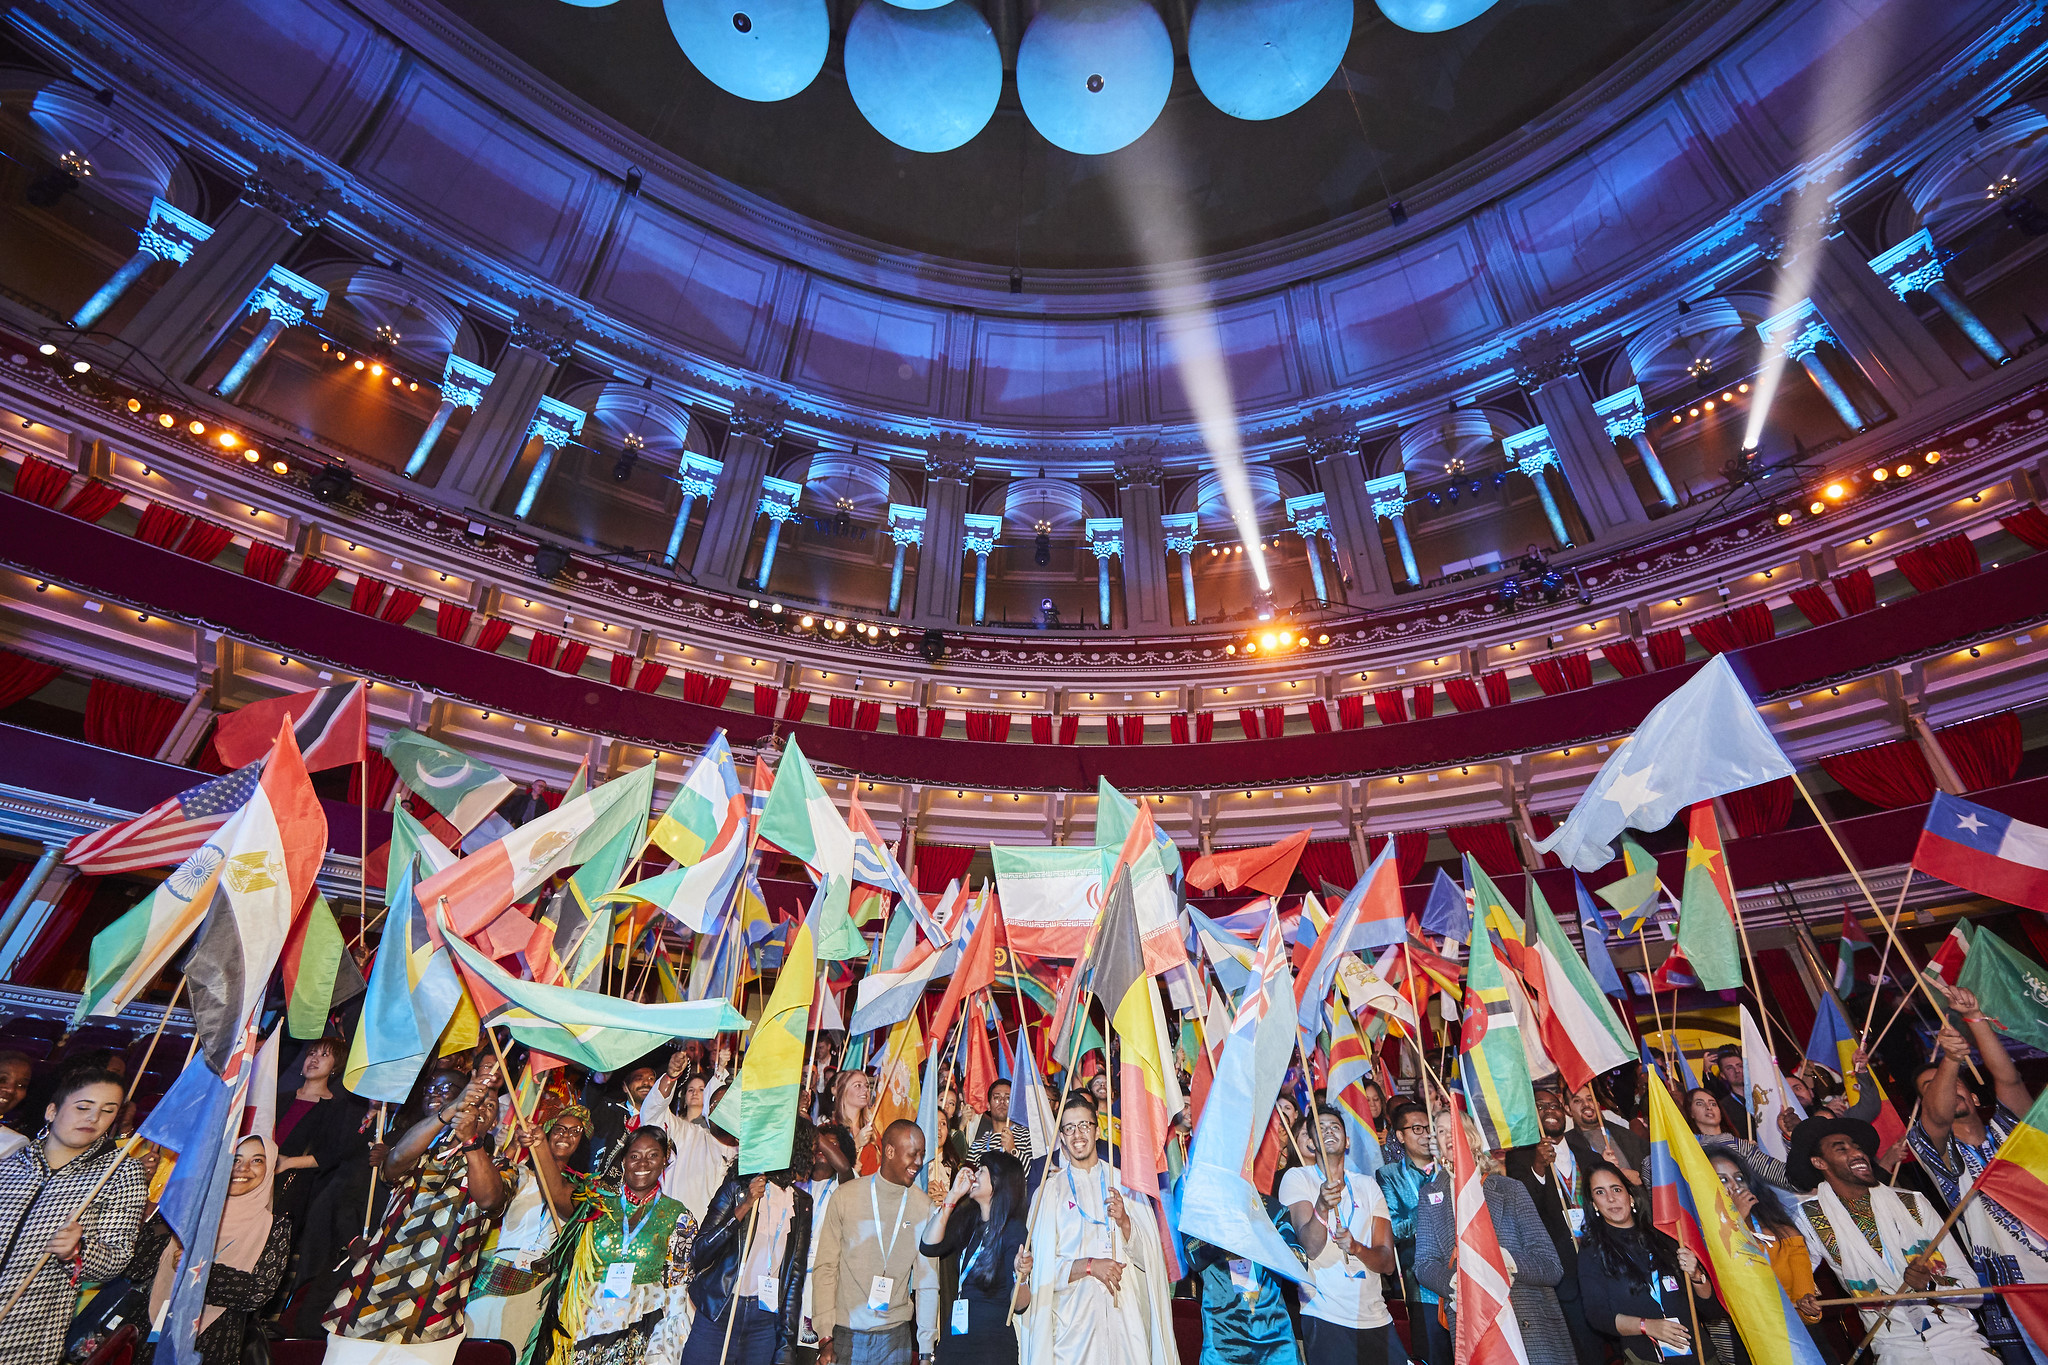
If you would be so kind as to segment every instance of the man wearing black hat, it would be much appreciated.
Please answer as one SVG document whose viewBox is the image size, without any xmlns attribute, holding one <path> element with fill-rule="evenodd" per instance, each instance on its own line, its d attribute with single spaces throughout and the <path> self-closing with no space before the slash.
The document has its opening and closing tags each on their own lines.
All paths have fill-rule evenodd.
<svg viewBox="0 0 2048 1365">
<path fill-rule="evenodd" d="M 1933 1289 L 1976 1287 L 1976 1279 L 1952 1235 L 1933 1241 L 1943 1222 L 1931 1205 L 1912 1193 L 1882 1184 L 1874 1158 L 1880 1143 L 1874 1126 L 1856 1119 L 1829 1116 L 1807 1119 L 1795 1128 L 1788 1143 L 1787 1180 L 1797 1189 L 1814 1193 L 1800 1204 L 1817 1244 L 1846 1291 L 1854 1297 L 1898 1295 Z M 1879 1365 L 1998 1365 L 1999 1357 L 1992 1352 L 1969 1311 L 1978 1299 L 1962 1297 L 1934 1300 L 1901 1299 L 1863 1312 L 1864 1326 L 1877 1328 L 1872 1347 Z"/>
</svg>

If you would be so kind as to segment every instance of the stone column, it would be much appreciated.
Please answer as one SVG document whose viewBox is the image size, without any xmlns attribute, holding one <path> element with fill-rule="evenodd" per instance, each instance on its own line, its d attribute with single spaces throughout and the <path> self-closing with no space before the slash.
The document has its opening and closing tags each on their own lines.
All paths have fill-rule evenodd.
<svg viewBox="0 0 2048 1365">
<path fill-rule="evenodd" d="M 1838 337 L 1811 299 L 1804 299 L 1757 326 L 1767 348 L 1780 347 L 1789 360 L 1799 363 L 1851 432 L 1860 432 L 1884 414 L 1864 411 L 1817 351 L 1823 343 L 1841 347 Z"/>
<path fill-rule="evenodd" d="M 267 314 L 264 323 L 216 386 L 215 392 L 231 400 L 285 329 L 302 324 L 308 315 L 322 313 L 328 300 L 328 292 L 281 266 L 273 265 L 246 304 L 247 314 Z"/>
<path fill-rule="evenodd" d="M 974 455 L 963 436 L 944 432 L 925 454 L 926 478 L 923 548 L 913 590 L 912 625 L 930 628 L 951 628 L 959 625 L 960 561 L 971 481 L 974 470 Z"/>
<path fill-rule="evenodd" d="M 1541 422 L 1548 431 L 1555 452 L 1557 470 L 1571 492 L 1594 540 L 1645 525 L 1649 519 L 1579 370 L 1578 359 L 1568 340 L 1556 333 L 1538 333 L 1511 349 L 1518 383 L 1528 392 Z"/>
<path fill-rule="evenodd" d="M 573 355 L 574 343 L 565 332 L 538 318 L 522 318 L 514 322 L 507 347 L 490 382 L 434 486 L 455 499 L 480 509 L 490 509 L 528 442 L 540 402 L 559 365 Z"/>
<path fill-rule="evenodd" d="M 1902 414 L 1964 380 L 1961 368 L 1907 306 L 1871 268 L 1866 255 L 1840 234 L 1823 239 L 1816 248 L 1810 296 L 1825 314 L 1847 362 L 1855 364 L 1892 413 Z"/>
<path fill-rule="evenodd" d="M 1329 535 L 1330 524 L 1325 495 L 1320 492 L 1288 499 L 1285 504 L 1286 514 L 1291 524 L 1304 541 L 1314 589 L 1318 600 L 1324 602 L 1331 600 L 1318 547 L 1318 539 Z"/>
<path fill-rule="evenodd" d="M 477 408 L 494 377 L 491 371 L 451 353 L 446 360 L 443 378 L 440 383 L 441 400 L 403 470 L 404 477 L 415 478 L 423 470 L 454 412 L 463 407 Z"/>
<path fill-rule="evenodd" d="M 1001 532 L 1001 518 L 991 514 L 970 514 L 963 515 L 962 551 L 975 557 L 975 572 L 971 621 L 978 625 L 985 622 L 987 564 Z"/>
<path fill-rule="evenodd" d="M 925 508 L 893 503 L 888 506 L 887 533 L 894 546 L 887 614 L 893 618 L 900 616 L 907 548 L 914 545 L 922 546 Z"/>
<path fill-rule="evenodd" d="M 152 201 L 150 214 L 138 239 L 138 249 L 72 317 L 69 325 L 80 331 L 89 331 L 155 261 L 164 260 L 182 266 L 189 261 L 195 248 L 211 236 L 212 228 L 159 198 Z"/>
<path fill-rule="evenodd" d="M 1662 503 L 1668 507 L 1677 507 L 1678 498 L 1658 455 L 1648 437 L 1646 419 L 1640 385 L 1632 385 L 1627 388 L 1595 402 L 1594 409 L 1604 422 L 1610 441 L 1626 439 L 1631 442 Z"/>
<path fill-rule="evenodd" d="M 587 418 L 585 413 L 556 398 L 542 395 L 527 430 L 527 442 L 540 441 L 540 450 L 520 493 L 513 511 L 514 516 L 523 519 L 528 517 L 550 471 L 553 460 L 561 447 L 576 435 Z"/>
<path fill-rule="evenodd" d="M 2000 341 L 1945 280 L 1944 259 L 1925 228 L 1869 261 L 1869 267 L 1903 303 L 1910 292 L 1922 292 L 1938 306 L 1986 359 L 1996 366 L 2008 363 L 2013 358 Z"/>
<path fill-rule="evenodd" d="M 1558 469 L 1559 455 L 1546 427 L 1536 426 L 1503 439 L 1502 445 L 1509 464 L 1529 478 L 1534 486 L 1553 535 L 1556 549 L 1563 550 L 1573 545 L 1554 493 L 1545 476 L 1545 469 Z"/>
<path fill-rule="evenodd" d="M 241 197 L 224 214 L 205 241 L 195 244 L 188 261 L 123 326 L 120 338 L 154 360 L 165 374 L 180 381 L 189 377 L 242 315 L 244 303 L 297 240 L 321 220 L 322 210 L 316 205 L 325 187 L 309 177 L 278 171 L 246 181 Z"/>
<path fill-rule="evenodd" d="M 1390 599 L 1394 592 L 1374 512 L 1374 505 L 1356 433 L 1344 428 L 1343 419 L 1338 416 L 1307 436 L 1307 450 L 1316 465 L 1331 526 L 1331 542 L 1341 581 L 1348 590 L 1346 599 L 1355 606 Z"/>
<path fill-rule="evenodd" d="M 684 454 L 675 480 L 683 493 L 664 552 L 664 563 L 672 568 L 677 567 L 677 561 L 692 511 L 697 500 L 712 498 L 721 469 L 720 463 L 691 454 Z"/>
<path fill-rule="evenodd" d="M 1403 575 L 1402 581 L 1411 587 L 1419 586 L 1421 577 L 1405 517 L 1407 482 L 1405 471 L 1370 480 L 1364 486 L 1373 518 L 1373 539 L 1378 542 L 1377 519 L 1382 517 L 1388 520 L 1394 532 Z"/>
<path fill-rule="evenodd" d="M 0 949 L 11 939 L 26 912 L 50 878 L 67 846 L 65 842 L 46 842 L 34 865 L 0 916 Z"/>
<path fill-rule="evenodd" d="M 1098 601 L 1100 622 L 1105 628 L 1113 624 L 1111 582 L 1109 568 L 1110 558 L 1124 558 L 1123 525 L 1119 518 L 1089 518 L 1083 523 L 1088 547 L 1098 560 Z"/>
<path fill-rule="evenodd" d="M 722 463 L 694 560 L 693 575 L 706 585 L 735 589 L 741 576 L 760 497 L 762 482 L 783 429 L 783 412 L 778 402 L 760 390 L 737 401 L 731 415 L 729 433 L 722 452 Z"/>
<path fill-rule="evenodd" d="M 773 477 L 764 477 L 761 481 L 761 490 L 757 508 L 758 514 L 769 518 L 769 527 L 759 568 L 754 576 L 757 589 L 765 593 L 768 589 L 779 542 L 781 525 L 798 517 L 797 505 L 801 497 L 802 486 L 794 482 Z M 751 539 L 751 522 L 747 530 Z"/>
<path fill-rule="evenodd" d="M 1117 468 L 1118 510 L 1127 552 L 1123 554 L 1126 628 L 1134 633 L 1161 634 L 1171 629 L 1161 504 L 1163 472 L 1148 444 L 1126 442 L 1126 458 Z"/>
<path fill-rule="evenodd" d="M 1198 523 L 1198 513 L 1163 515 L 1161 522 L 1163 533 L 1163 547 L 1169 555 L 1177 554 L 1180 558 L 1180 575 L 1184 606 L 1185 623 L 1192 626 L 1198 622 L 1198 616 L 1193 567 L 1193 561 Z"/>
</svg>

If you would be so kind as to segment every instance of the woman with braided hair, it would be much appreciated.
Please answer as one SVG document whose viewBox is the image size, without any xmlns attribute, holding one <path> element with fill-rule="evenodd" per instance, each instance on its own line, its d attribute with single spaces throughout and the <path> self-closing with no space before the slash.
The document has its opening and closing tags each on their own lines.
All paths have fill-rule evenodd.
<svg viewBox="0 0 2048 1365">
<path fill-rule="evenodd" d="M 557 1239 L 562 1221 L 589 1177 L 568 1167 L 592 1125 L 589 1110 L 580 1104 L 565 1105 L 544 1121 L 523 1127 L 525 1158 L 516 1165 L 510 1179 L 514 1189 L 493 1241 L 487 1245 L 466 1308 L 471 1338 L 505 1340 L 522 1352 L 522 1361 L 538 1320 L 548 1280 L 542 1261 Z"/>
</svg>

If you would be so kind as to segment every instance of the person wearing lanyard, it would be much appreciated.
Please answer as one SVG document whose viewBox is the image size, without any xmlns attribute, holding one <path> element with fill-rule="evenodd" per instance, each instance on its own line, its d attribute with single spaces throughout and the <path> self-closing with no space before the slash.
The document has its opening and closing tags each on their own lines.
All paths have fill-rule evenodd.
<svg viewBox="0 0 2048 1365">
<path fill-rule="evenodd" d="M 921 1234 L 920 1253 L 934 1261 L 960 1255 L 959 1287 L 938 1342 L 936 1365 L 1013 1365 L 1018 1359 L 1018 1340 L 1009 1318 L 1028 1309 L 1030 1258 L 1024 1247 L 1027 1197 L 1023 1164 L 1009 1152 L 993 1151 L 982 1156 L 981 1165 L 958 1173 L 944 1203 Z"/>
<path fill-rule="evenodd" d="M 1278 1191 L 1313 1278 L 1301 1294 L 1301 1324 L 1305 1365 L 1405 1365 L 1408 1358 L 1393 1327 L 1380 1277 L 1398 1272 L 1390 1217 L 1382 1190 L 1375 1178 L 1347 1169 L 1348 1135 L 1340 1112 L 1325 1104 L 1298 1124 L 1296 1138 L 1312 1164 L 1294 1167 L 1283 1176 Z"/>
<path fill-rule="evenodd" d="M 1577 1190 L 1578 1160 L 1565 1136 L 1569 1117 L 1564 1093 L 1556 1087 L 1537 1087 L 1534 1096 L 1543 1137 L 1539 1143 L 1507 1150 L 1504 1160 L 1505 1173 L 1526 1188 L 1556 1250 L 1564 1274 L 1555 1291 L 1580 1365 L 1603 1365 L 1607 1345 L 1587 1322 L 1580 1296 L 1577 1271 L 1579 1238 L 1583 1236 L 1585 1215 Z"/>
<path fill-rule="evenodd" d="M 936 1266 L 920 1254 L 916 1229 L 931 1216 L 932 1202 L 914 1183 L 926 1153 L 924 1135 L 913 1121 L 898 1119 L 882 1133 L 877 1173 L 838 1188 L 819 1225 L 813 1284 L 813 1325 L 819 1339 L 819 1365 L 910 1365 L 913 1354 L 929 1363 L 936 1344 L 939 1288 Z"/>
<path fill-rule="evenodd" d="M 1690 1323 L 1695 1308 L 1704 1320 L 1715 1304 L 1708 1276 L 1691 1251 L 1639 1218 L 1631 1187 L 1618 1167 L 1597 1158 L 1582 1169 L 1587 1215 L 1578 1268 L 1583 1306 L 1588 1320 L 1604 1336 L 1617 1339 L 1629 1365 L 1693 1365 L 1700 1358 L 1694 1354 Z M 1696 1302 L 1687 1305 L 1687 1285 Z"/>
<path fill-rule="evenodd" d="M 1398 1273 L 1406 1300 L 1411 1341 L 1417 1353 L 1432 1365 L 1450 1365 L 1453 1346 L 1438 1316 L 1436 1295 L 1415 1275 L 1416 1227 L 1418 1213 L 1432 1201 L 1448 1199 L 1448 1181 L 1438 1181 L 1431 1125 L 1424 1103 L 1401 1099 L 1388 1108 L 1388 1126 L 1403 1155 L 1398 1162 L 1382 1166 L 1375 1174 L 1387 1210 L 1398 1259 Z"/>
</svg>

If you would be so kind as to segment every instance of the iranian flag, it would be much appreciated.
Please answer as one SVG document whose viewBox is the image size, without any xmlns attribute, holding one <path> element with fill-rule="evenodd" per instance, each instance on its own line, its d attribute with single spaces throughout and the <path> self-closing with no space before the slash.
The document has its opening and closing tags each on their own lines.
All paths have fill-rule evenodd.
<svg viewBox="0 0 2048 1365">
<path fill-rule="evenodd" d="M 855 836 L 820 783 L 796 741 L 791 740 L 779 764 L 759 821 L 759 838 L 806 864 L 821 889 L 813 924 L 817 960 L 834 961 L 866 956 L 868 948 L 849 916 L 855 857 Z"/>
<path fill-rule="evenodd" d="M 1037 957 L 1073 960 L 1081 955 L 1100 909 L 1104 878 L 1115 857 L 1114 851 L 1085 847 L 993 847 L 991 853 L 1005 913 L 1009 947 L 1015 952 Z"/>
</svg>

